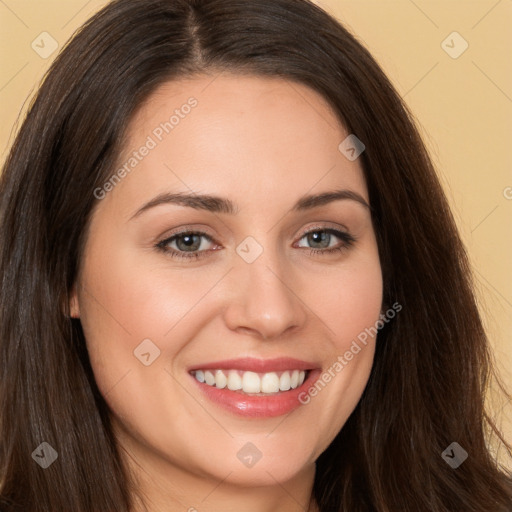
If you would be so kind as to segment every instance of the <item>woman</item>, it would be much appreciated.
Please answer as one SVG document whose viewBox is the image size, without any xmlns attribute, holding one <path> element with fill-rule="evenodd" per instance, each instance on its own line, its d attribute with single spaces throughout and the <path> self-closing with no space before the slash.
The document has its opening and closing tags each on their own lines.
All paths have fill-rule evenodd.
<svg viewBox="0 0 512 512">
<path fill-rule="evenodd" d="M 489 348 L 474 298 L 467 259 L 446 200 L 423 145 L 403 103 L 369 53 L 337 22 L 307 0 L 116 0 L 92 17 L 59 55 L 45 79 L 12 148 L 1 178 L 1 399 L 1 504 L 4 511 L 270 511 L 501 511 L 511 509 L 512 477 L 499 470 L 487 447 L 487 435 L 494 426 L 485 413 L 483 399 L 490 373 Z"/>
</svg>

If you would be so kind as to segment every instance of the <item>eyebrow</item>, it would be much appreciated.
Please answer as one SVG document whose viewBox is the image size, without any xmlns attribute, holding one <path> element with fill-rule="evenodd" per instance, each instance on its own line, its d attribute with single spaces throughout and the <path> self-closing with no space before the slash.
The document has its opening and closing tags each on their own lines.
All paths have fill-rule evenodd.
<svg viewBox="0 0 512 512">
<path fill-rule="evenodd" d="M 162 193 L 146 203 L 134 213 L 130 219 L 131 220 L 137 217 L 147 210 L 163 204 L 174 204 L 200 210 L 205 210 L 214 213 L 222 213 L 232 215 L 236 215 L 239 211 L 237 205 L 229 199 L 217 196 L 206 194 L 198 194 L 180 192 L 176 193 Z M 362 205 L 369 210 L 372 210 L 366 200 L 357 192 L 350 190 L 336 190 L 313 195 L 306 195 L 300 198 L 292 208 L 292 211 L 299 212 L 323 206 L 332 202 L 342 200 L 352 200 Z"/>
</svg>

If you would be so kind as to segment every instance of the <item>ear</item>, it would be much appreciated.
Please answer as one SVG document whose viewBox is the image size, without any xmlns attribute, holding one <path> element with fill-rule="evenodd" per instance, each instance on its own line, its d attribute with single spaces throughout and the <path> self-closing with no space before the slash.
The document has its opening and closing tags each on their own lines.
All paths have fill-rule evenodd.
<svg viewBox="0 0 512 512">
<path fill-rule="evenodd" d="M 72 288 L 69 300 L 69 305 L 70 317 L 73 318 L 80 318 L 80 312 L 78 298 L 76 288 L 76 283 Z"/>
</svg>

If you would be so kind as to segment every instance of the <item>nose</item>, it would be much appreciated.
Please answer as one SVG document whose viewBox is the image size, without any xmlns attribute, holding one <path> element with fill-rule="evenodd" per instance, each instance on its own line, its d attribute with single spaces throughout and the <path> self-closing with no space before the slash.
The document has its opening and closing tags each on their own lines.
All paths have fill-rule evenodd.
<svg viewBox="0 0 512 512">
<path fill-rule="evenodd" d="M 229 273 L 229 282 L 228 305 L 224 311 L 226 325 L 232 330 L 244 334 L 249 334 L 266 340 L 279 338 L 301 328 L 307 319 L 306 307 L 297 288 L 297 280 L 292 273 L 293 269 L 285 262 L 279 261 L 278 256 L 272 257 L 269 251 L 265 251 L 256 261 L 249 263 L 240 259 L 235 262 L 235 268 Z"/>
</svg>

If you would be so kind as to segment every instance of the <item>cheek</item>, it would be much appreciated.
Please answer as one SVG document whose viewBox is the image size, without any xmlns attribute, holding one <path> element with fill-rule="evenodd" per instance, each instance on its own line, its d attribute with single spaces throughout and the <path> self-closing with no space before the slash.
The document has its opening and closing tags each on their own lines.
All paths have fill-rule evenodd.
<svg viewBox="0 0 512 512">
<path fill-rule="evenodd" d="M 145 339 L 158 340 L 169 327 L 169 318 L 165 317 L 166 309 L 172 309 L 172 305 L 162 300 L 165 293 L 165 286 L 160 285 L 151 273 L 141 265 L 135 265 L 128 253 L 119 249 L 120 245 L 109 241 L 109 237 L 104 237 L 102 242 L 89 247 L 85 261 L 79 290 L 80 318 L 86 341 L 90 360 L 99 389 L 106 395 L 126 373 L 141 365 L 134 356 L 134 351 Z"/>
<path fill-rule="evenodd" d="M 330 273 L 329 278 L 315 279 L 317 286 L 309 286 L 304 293 L 315 312 L 327 329 L 331 343 L 329 357 L 318 380 L 300 397 L 303 404 L 314 412 L 315 422 L 322 430 L 322 441 L 317 448 L 316 456 L 320 454 L 341 429 L 358 403 L 366 385 L 372 368 L 376 342 L 375 329 L 382 308 L 382 276 L 377 251 L 367 252 L 368 257 L 353 259 L 353 263 L 338 267 Z"/>
<path fill-rule="evenodd" d="M 354 339 L 367 328 L 374 325 L 380 314 L 382 302 L 382 285 L 380 273 L 375 269 L 369 269 L 362 273 L 351 273 L 342 277 L 338 286 L 334 285 L 332 291 L 328 296 L 328 300 L 324 300 L 323 306 L 328 313 L 329 325 L 335 333 L 335 345 L 342 351 Z"/>
<path fill-rule="evenodd" d="M 315 312 L 329 329 L 332 342 L 341 353 L 345 351 L 351 342 L 355 338 L 368 327 L 373 326 L 378 319 L 381 310 L 383 293 L 381 269 L 376 249 L 366 251 L 362 257 L 355 256 L 344 264 L 334 267 L 323 276 L 316 276 L 309 285 L 304 285 L 304 296 Z"/>
<path fill-rule="evenodd" d="M 169 261 L 163 256 L 159 258 L 149 258 L 147 254 L 122 245 L 122 240 L 116 240 L 110 235 L 101 237 L 101 242 L 89 247 L 84 265 L 82 285 L 79 292 L 80 318 L 86 340 L 89 356 L 98 387 L 112 407 L 115 394 L 138 381 L 141 386 L 132 389 L 128 414 L 138 411 L 145 411 L 151 401 L 143 405 L 139 403 L 151 385 L 147 375 L 152 375 L 158 380 L 169 380 L 169 375 L 164 371 L 194 335 L 194 328 L 207 319 L 216 305 L 210 301 L 201 300 L 220 277 L 205 271 L 199 272 L 170 269 Z M 147 367 L 136 357 L 149 352 L 151 364 Z M 162 396 L 155 392 L 154 397 Z M 154 404 L 157 411 L 159 404 Z"/>
<path fill-rule="evenodd" d="M 85 278 L 80 304 L 82 324 L 86 324 L 91 332 L 91 339 L 102 337 L 107 343 L 116 341 L 133 349 L 145 338 L 163 339 L 180 318 L 184 317 L 204 293 L 205 281 L 186 278 L 191 275 L 180 271 L 171 272 L 162 267 L 149 264 L 143 258 L 137 257 L 135 251 L 109 248 L 102 250 L 91 250 L 91 256 L 84 272 Z"/>
<path fill-rule="evenodd" d="M 113 239 L 105 236 L 102 243 L 90 248 L 89 256 L 85 263 L 82 295 L 80 299 L 81 319 L 91 358 L 98 368 L 110 369 L 109 382 L 118 378 L 133 364 L 134 351 L 144 339 L 152 339 L 169 361 L 187 343 L 187 336 L 193 336 L 193 332 L 180 336 L 172 336 L 171 330 L 175 333 L 189 332 L 190 322 L 197 326 L 208 321 L 218 307 L 214 295 L 208 292 L 219 280 L 225 269 L 177 269 L 171 270 L 165 256 L 151 259 L 128 248 L 124 249 L 121 241 L 108 242 Z M 318 273 L 319 263 L 300 268 L 289 287 L 296 290 L 312 320 L 330 341 L 329 353 L 334 349 L 341 356 L 349 349 L 352 341 L 366 328 L 375 324 L 380 312 L 382 297 L 382 279 L 376 246 L 370 243 L 343 263 L 324 266 L 322 272 Z"/>
</svg>

